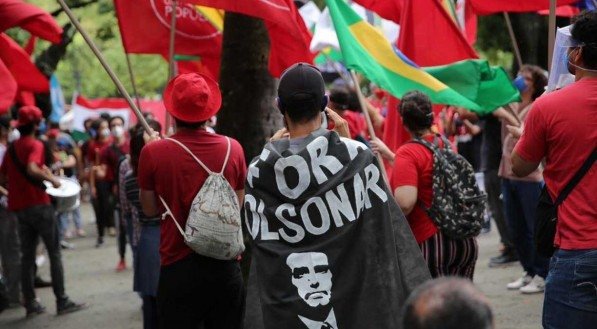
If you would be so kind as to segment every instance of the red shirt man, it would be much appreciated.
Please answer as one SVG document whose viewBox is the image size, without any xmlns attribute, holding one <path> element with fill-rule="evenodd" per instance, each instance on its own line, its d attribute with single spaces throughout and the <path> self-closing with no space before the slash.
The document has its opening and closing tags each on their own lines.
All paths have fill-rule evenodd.
<svg viewBox="0 0 597 329">
<path fill-rule="evenodd" d="M 229 145 L 227 137 L 205 131 L 207 121 L 218 112 L 221 104 L 221 96 L 217 83 L 210 78 L 197 73 L 181 74 L 170 81 L 164 93 L 164 105 L 175 120 L 177 132 L 171 137 L 189 149 L 193 156 L 174 141 L 162 140 L 150 142 L 142 149 L 139 161 L 138 176 L 143 213 L 147 216 L 156 216 L 166 211 L 157 197 L 163 198 L 173 214 L 161 222 L 160 237 L 160 247 L 161 267 L 158 294 L 160 301 L 158 308 L 161 323 L 173 328 L 187 328 L 196 327 L 198 323 L 205 323 L 205 329 L 233 329 L 241 326 L 244 306 L 243 284 L 238 260 L 219 260 L 197 254 L 187 246 L 174 221 L 175 219 L 184 228 L 193 200 L 207 179 L 208 173 L 193 157 L 197 157 L 210 171 L 217 172 L 222 171 L 225 178 L 236 192 L 239 204 L 243 204 L 246 167 L 243 150 L 237 141 L 230 139 L 230 150 L 228 161 L 225 160 Z"/>
<path fill-rule="evenodd" d="M 565 88 L 546 95 L 536 100 L 525 122 L 524 132 L 514 151 L 517 156 L 528 162 L 537 163 L 546 158 L 544 177 L 550 196 L 555 200 L 565 186 L 597 146 L 597 78 L 585 78 Z M 593 166 L 558 209 L 558 223 L 555 244 L 563 249 L 597 249 L 597 168 Z"/>
</svg>

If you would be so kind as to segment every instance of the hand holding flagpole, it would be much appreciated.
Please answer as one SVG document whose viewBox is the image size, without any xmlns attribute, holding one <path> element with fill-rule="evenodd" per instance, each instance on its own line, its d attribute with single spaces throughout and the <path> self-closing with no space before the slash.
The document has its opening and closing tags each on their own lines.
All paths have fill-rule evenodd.
<svg viewBox="0 0 597 329">
<path fill-rule="evenodd" d="M 121 82 L 107 62 L 102 54 L 88 34 L 83 28 L 66 3 L 62 0 L 57 0 L 59 4 L 75 27 L 83 37 L 86 42 L 100 62 L 120 92 L 126 100 L 136 116 L 138 120 L 149 135 L 153 135 L 153 129 L 148 124 L 141 112 L 130 96 Z"/>
</svg>

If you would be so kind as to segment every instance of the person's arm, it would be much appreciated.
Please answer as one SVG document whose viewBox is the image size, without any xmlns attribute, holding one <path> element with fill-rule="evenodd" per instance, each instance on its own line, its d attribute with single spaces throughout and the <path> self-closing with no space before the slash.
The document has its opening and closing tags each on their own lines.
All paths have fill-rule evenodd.
<svg viewBox="0 0 597 329">
<path fill-rule="evenodd" d="M 29 162 L 27 165 L 27 171 L 28 175 L 38 180 L 42 180 L 49 181 L 56 188 L 60 187 L 60 182 L 51 172 L 48 168 L 40 168 L 37 164 L 33 162 Z"/>
<path fill-rule="evenodd" d="M 536 170 L 539 166 L 541 162 L 531 162 L 524 159 L 514 151 L 511 156 L 512 166 L 512 170 L 515 175 L 519 177 L 523 177 L 527 176 Z"/>
<path fill-rule="evenodd" d="M 521 125 L 521 121 L 515 116 L 514 112 L 506 110 L 504 107 L 498 109 L 492 113 L 494 117 L 498 118 L 498 119 L 506 121 L 507 124 L 513 126 L 519 126 Z"/>
<path fill-rule="evenodd" d="M 381 130 L 384 123 L 385 118 L 381 115 L 377 109 L 372 105 L 370 101 L 366 99 L 365 101 L 366 103 L 367 110 L 373 126 L 374 130 Z"/>
<path fill-rule="evenodd" d="M 371 146 L 374 153 L 380 155 L 387 161 L 392 165 L 394 164 L 395 154 L 389 149 L 385 143 L 378 138 L 375 138 L 370 141 Z"/>
<path fill-rule="evenodd" d="M 535 103 L 534 107 L 530 109 L 524 123 L 523 127 L 517 128 L 508 125 L 507 128 L 514 138 L 520 137 L 515 147 L 511 157 L 512 165 L 512 170 L 515 175 L 519 177 L 527 176 L 537 169 L 547 152 L 547 128 L 539 105 Z"/>
<path fill-rule="evenodd" d="M 418 195 L 418 191 L 417 187 L 413 186 L 401 186 L 396 189 L 394 193 L 394 197 L 396 201 L 405 215 L 410 214 L 414 208 L 416 204 Z"/>
<path fill-rule="evenodd" d="M 154 217 L 160 215 L 160 213 L 156 198 L 156 195 L 154 191 L 140 189 L 139 195 L 141 206 L 142 204 L 142 210 L 145 215 L 149 217 Z"/>
<path fill-rule="evenodd" d="M 479 122 L 479 116 L 475 113 L 473 112 L 460 107 L 456 107 L 455 110 L 459 115 L 459 117 L 463 120 L 468 120 L 474 123 L 476 123 L 478 120 Z"/>
<path fill-rule="evenodd" d="M 242 208 L 244 202 L 245 190 L 243 189 L 239 190 L 236 190 L 235 193 L 236 193 L 239 204 L 240 207 Z"/>
</svg>

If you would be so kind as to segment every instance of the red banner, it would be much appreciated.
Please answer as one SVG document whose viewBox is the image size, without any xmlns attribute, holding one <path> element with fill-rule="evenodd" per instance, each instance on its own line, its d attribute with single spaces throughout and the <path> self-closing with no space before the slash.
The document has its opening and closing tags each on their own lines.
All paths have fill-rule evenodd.
<svg viewBox="0 0 597 329">
<path fill-rule="evenodd" d="M 549 9 L 550 5 L 550 0 L 498 0 L 468 0 L 470 1 L 475 12 L 480 15 L 487 15 L 504 12 L 534 12 L 542 10 Z M 557 3 L 558 6 L 568 5 L 577 3 L 580 0 L 559 0 Z"/>
<path fill-rule="evenodd" d="M 17 82 L 19 89 L 23 91 L 30 91 L 36 93 L 49 92 L 49 81 L 37 68 L 24 49 L 19 46 L 18 44 L 5 34 L 1 33 L 0 36 L 0 60 L 2 60 Z"/>
<path fill-rule="evenodd" d="M 60 43 L 62 34 L 62 29 L 50 14 L 35 6 L 24 2 L 20 0 L 0 0 L 0 32 L 4 31 L 10 28 L 18 26 L 28 31 L 33 35 L 49 41 L 53 43 Z"/>
</svg>

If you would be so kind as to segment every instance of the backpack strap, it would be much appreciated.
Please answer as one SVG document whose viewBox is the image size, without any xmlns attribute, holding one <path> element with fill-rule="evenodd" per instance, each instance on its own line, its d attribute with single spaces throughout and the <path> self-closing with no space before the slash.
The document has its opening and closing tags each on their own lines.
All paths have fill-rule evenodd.
<svg viewBox="0 0 597 329">
<path fill-rule="evenodd" d="M 184 230 L 182 228 L 179 224 L 168 206 L 162 197 L 158 195 L 159 198 L 166 210 L 161 216 L 161 220 L 165 220 L 167 216 L 170 216 L 174 222 L 177 228 L 183 237 L 185 236 Z"/>
<path fill-rule="evenodd" d="M 175 139 L 171 138 L 164 138 L 177 144 L 182 148 L 190 155 L 191 155 L 194 160 L 206 171 L 211 175 L 216 173 L 211 171 L 208 167 L 195 156 L 184 144 Z M 228 156 L 228 154 L 226 158 L 227 160 Z"/>
<path fill-rule="evenodd" d="M 223 175 L 224 173 L 224 171 L 227 165 L 228 159 L 229 161 L 229 157 L 231 150 L 231 142 L 229 137 L 226 137 L 227 141 L 227 151 L 226 155 L 222 168 L 220 172 L 220 175 Z"/>
</svg>

